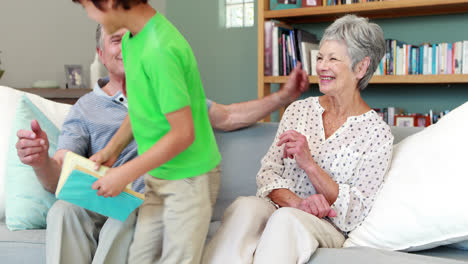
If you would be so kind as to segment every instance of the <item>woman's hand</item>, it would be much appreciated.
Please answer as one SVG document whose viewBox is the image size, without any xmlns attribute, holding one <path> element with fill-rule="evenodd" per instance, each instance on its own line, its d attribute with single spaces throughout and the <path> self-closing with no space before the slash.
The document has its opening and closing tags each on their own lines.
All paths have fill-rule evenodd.
<svg viewBox="0 0 468 264">
<path fill-rule="evenodd" d="M 331 208 L 326 199 L 322 194 L 314 194 L 304 199 L 298 204 L 294 207 L 296 208 L 308 213 L 309 213 L 319 218 L 330 217 L 335 217 L 337 216 L 336 212 L 332 209 Z"/>
<path fill-rule="evenodd" d="M 120 194 L 125 188 L 129 182 L 127 181 L 125 176 L 121 168 L 111 168 L 106 172 L 105 176 L 101 177 L 97 181 L 93 183 L 92 188 L 97 191 L 97 195 L 107 197 L 114 197 Z"/>
<path fill-rule="evenodd" d="M 312 156 L 309 148 L 307 138 L 303 135 L 298 132 L 293 130 L 289 130 L 280 135 L 279 141 L 276 146 L 280 146 L 284 144 L 284 150 L 283 157 L 288 158 L 295 159 L 298 166 L 302 169 L 306 171 L 308 167 L 313 166 L 317 166 L 317 165 Z"/>
</svg>

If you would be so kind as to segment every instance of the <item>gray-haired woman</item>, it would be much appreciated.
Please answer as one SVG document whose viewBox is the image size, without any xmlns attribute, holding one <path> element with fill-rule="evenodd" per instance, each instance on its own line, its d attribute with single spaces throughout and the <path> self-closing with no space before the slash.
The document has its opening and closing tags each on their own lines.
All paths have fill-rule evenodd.
<svg viewBox="0 0 468 264">
<path fill-rule="evenodd" d="M 257 197 L 240 197 L 226 210 L 221 227 L 206 248 L 203 261 L 207 263 L 306 263 L 318 247 L 341 248 L 346 234 L 358 226 L 369 212 L 391 161 L 393 137 L 387 124 L 363 100 L 360 93 L 367 85 L 385 52 L 385 45 L 382 28 L 364 18 L 348 15 L 337 20 L 327 28 L 321 41 L 317 61 L 317 72 L 320 90 L 325 95 L 294 102 L 288 107 L 282 119 L 274 141 L 262 162 L 262 166 L 257 176 Z"/>
</svg>

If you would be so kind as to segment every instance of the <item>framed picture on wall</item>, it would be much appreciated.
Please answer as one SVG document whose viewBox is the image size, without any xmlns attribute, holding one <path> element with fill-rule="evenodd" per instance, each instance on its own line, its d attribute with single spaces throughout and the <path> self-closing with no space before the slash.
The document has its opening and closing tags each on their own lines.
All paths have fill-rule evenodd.
<svg viewBox="0 0 468 264">
<path fill-rule="evenodd" d="M 65 69 L 66 81 L 67 88 L 85 88 L 85 86 L 82 66 L 80 65 L 64 65 Z"/>
</svg>

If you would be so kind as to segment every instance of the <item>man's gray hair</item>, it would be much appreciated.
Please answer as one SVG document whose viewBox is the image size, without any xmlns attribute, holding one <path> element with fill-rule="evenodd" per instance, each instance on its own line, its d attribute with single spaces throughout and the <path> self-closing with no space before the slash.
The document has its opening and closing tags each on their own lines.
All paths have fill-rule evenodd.
<svg viewBox="0 0 468 264">
<path fill-rule="evenodd" d="M 331 40 L 342 41 L 346 44 L 348 55 L 351 60 L 351 70 L 354 71 L 357 64 L 363 60 L 366 56 L 370 58 L 370 63 L 366 73 L 358 83 L 358 87 L 361 91 L 365 89 L 378 66 L 385 53 L 385 41 L 383 31 L 380 26 L 374 23 L 370 23 L 367 18 L 362 17 L 358 17 L 354 15 L 346 15 L 338 19 L 327 28 L 320 42 L 320 46 L 326 41 Z"/>
<path fill-rule="evenodd" d="M 96 30 L 96 48 L 100 49 L 101 51 L 103 48 L 103 38 L 102 29 L 103 31 L 101 24 L 98 24 Z"/>
</svg>

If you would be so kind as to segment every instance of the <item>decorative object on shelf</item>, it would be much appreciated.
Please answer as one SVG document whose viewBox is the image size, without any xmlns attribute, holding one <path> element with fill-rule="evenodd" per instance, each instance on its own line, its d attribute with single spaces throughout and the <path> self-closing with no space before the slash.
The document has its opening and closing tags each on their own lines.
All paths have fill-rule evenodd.
<svg viewBox="0 0 468 264">
<path fill-rule="evenodd" d="M 0 80 L 2 78 L 2 74 L 3 75 L 5 71 L 1 68 L 1 58 L 0 60 Z M 1 50 L 0 53 L 1 55 Z"/>
<path fill-rule="evenodd" d="M 67 88 L 85 88 L 83 73 L 83 70 L 81 65 L 65 65 L 65 73 L 67 82 L 66 85 Z"/>
<path fill-rule="evenodd" d="M 296 8 L 300 8 L 302 4 L 301 4 L 303 0 L 270 0 L 270 9 L 273 10 L 278 10 Z"/>
<path fill-rule="evenodd" d="M 32 85 L 32 88 L 60 88 L 59 84 L 55 81 L 53 80 L 37 80 L 39 81 L 35 81 Z"/>
</svg>

